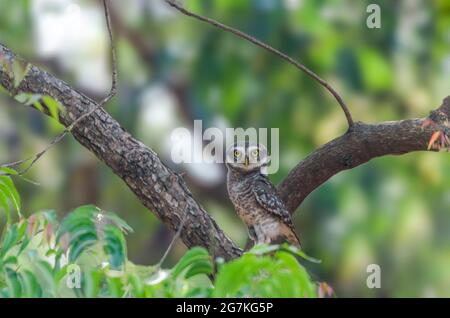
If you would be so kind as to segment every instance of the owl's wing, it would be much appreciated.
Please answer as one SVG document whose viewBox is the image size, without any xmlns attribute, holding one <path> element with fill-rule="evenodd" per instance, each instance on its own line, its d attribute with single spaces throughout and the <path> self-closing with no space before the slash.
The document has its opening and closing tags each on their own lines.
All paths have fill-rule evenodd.
<svg viewBox="0 0 450 318">
<path fill-rule="evenodd" d="M 255 183 L 253 188 L 253 192 L 259 205 L 261 205 L 264 209 L 280 218 L 285 224 L 290 226 L 292 225 L 291 216 L 286 207 L 284 203 L 280 198 L 274 186 L 268 180 L 264 178 L 265 179 L 258 179 Z"/>
</svg>

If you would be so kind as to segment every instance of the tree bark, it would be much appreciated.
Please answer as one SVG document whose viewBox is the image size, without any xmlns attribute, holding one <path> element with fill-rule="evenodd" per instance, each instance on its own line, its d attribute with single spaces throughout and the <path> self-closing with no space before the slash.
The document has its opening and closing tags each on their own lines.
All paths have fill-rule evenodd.
<svg viewBox="0 0 450 318">
<path fill-rule="evenodd" d="M 278 186 L 279 194 L 286 204 L 290 212 L 294 213 L 297 208 L 310 193 L 333 176 L 342 171 L 351 169 L 365 163 L 374 158 L 387 155 L 399 155 L 415 151 L 426 151 L 432 134 L 435 130 L 449 131 L 447 122 L 450 115 L 450 96 L 445 99 L 440 107 L 425 118 L 386 122 L 375 124 L 367 124 L 360 122 L 355 123 L 351 130 L 314 151 L 290 171 L 288 175 Z M 424 120 L 433 120 L 434 125 L 423 127 Z"/>
<path fill-rule="evenodd" d="M 227 260 L 239 256 L 241 251 L 223 232 L 216 223 L 194 198 L 180 175 L 168 168 L 153 150 L 134 138 L 114 119 L 102 107 L 78 123 L 71 132 L 78 142 L 85 147 L 111 168 L 113 172 L 121 178 L 134 193 L 141 202 L 172 230 L 176 232 L 182 224 L 181 238 L 188 247 L 201 246 L 207 248 L 212 255 L 223 257 Z M 97 103 L 73 89 L 63 81 L 44 71 L 35 66 L 31 67 L 17 88 L 14 87 L 14 79 L 11 74 L 0 62 L 0 84 L 11 93 L 30 93 L 50 96 L 61 103 L 65 107 L 65 111 L 59 113 L 59 121 L 67 127 L 83 114 L 88 112 L 96 107 Z M 0 43 L 0 59 L 13 64 L 22 60 Z"/>
</svg>

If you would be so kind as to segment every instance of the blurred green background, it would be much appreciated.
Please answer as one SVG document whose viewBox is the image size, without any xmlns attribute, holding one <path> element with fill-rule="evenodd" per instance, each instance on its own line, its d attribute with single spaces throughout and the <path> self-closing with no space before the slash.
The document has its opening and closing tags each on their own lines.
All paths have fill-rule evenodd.
<svg viewBox="0 0 450 318">
<path fill-rule="evenodd" d="M 338 105 L 322 87 L 282 60 L 231 35 L 181 15 L 159 0 L 110 1 L 118 56 L 119 93 L 106 108 L 132 134 L 157 151 L 168 165 L 180 172 L 186 172 L 186 179 L 194 194 L 224 230 L 242 247 L 246 242 L 246 230 L 234 213 L 226 194 L 224 166 L 218 165 L 174 165 L 170 159 L 170 133 L 177 127 L 192 127 L 194 119 L 203 119 L 203 127 L 263 127 L 280 129 L 280 170 L 270 178 L 277 184 L 298 161 L 319 146 L 345 132 L 346 121 Z M 272 45 L 308 66 L 335 87 L 343 96 L 356 120 L 373 122 L 425 116 L 450 94 L 450 2 L 446 0 L 361 1 L 265 0 L 228 1 L 224 0 L 185 0 L 186 7 L 240 29 Z M 334 177 L 310 195 L 295 213 L 295 222 L 308 254 L 322 260 L 321 264 L 306 264 L 314 279 L 328 282 L 340 297 L 450 296 L 450 160 L 446 153 L 414 153 L 398 157 L 383 157 Z M 0 4 L 0 41 L 22 56 L 66 81 L 92 98 L 99 99 L 107 93 L 110 83 L 110 65 L 107 37 L 101 2 L 92 0 L 2 0 Z M 54 207 L 62 216 L 81 204 L 91 203 L 118 213 L 136 230 L 128 236 L 129 258 L 139 264 L 152 264 L 160 259 L 172 236 L 165 226 L 140 204 L 123 182 L 69 136 L 37 163 L 28 174 L 39 186 L 18 180 L 18 186 L 28 213 Z M 57 122 L 0 95 L 0 163 L 23 159 L 42 149 L 61 129 Z M 382 29 L 366 28 L 367 7 L 371 2 L 381 5 Z M 381 266 L 381 289 L 369 289 L 366 285 L 366 266 L 373 263 Z M 170 255 L 170 262 L 175 262 L 186 249 L 179 241 Z"/>
</svg>

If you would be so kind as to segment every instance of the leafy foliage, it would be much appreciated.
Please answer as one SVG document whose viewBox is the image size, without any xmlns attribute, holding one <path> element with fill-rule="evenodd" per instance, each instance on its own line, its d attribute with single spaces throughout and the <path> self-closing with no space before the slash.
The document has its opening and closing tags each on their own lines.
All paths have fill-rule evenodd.
<svg viewBox="0 0 450 318">
<path fill-rule="evenodd" d="M 28 106 L 32 106 L 38 110 L 43 113 L 48 113 L 50 116 L 58 121 L 58 115 L 60 111 L 64 109 L 63 105 L 56 100 L 51 97 L 52 96 L 45 95 L 26 93 L 18 93 L 14 98 L 19 102 Z"/>
<path fill-rule="evenodd" d="M 16 188 L 9 175 L 13 175 L 17 173 L 12 169 L 5 167 L 0 167 L 0 209 L 2 209 L 6 215 L 7 219 L 7 223 L 9 224 L 11 220 L 11 216 L 9 208 L 9 204 L 13 205 L 20 217 L 21 205 L 20 197 Z"/>
<path fill-rule="evenodd" d="M 7 218 L 0 243 L 0 297 L 7 297 L 263 297 L 317 297 L 318 287 L 311 280 L 304 267 L 297 261 L 296 256 L 307 257 L 302 253 L 291 246 L 257 246 L 240 258 L 228 263 L 218 260 L 214 261 L 205 248 L 195 247 L 189 250 L 172 269 L 163 269 L 159 266 L 137 266 L 127 259 L 125 235 L 132 230 L 127 223 L 111 212 L 107 212 L 91 205 L 81 206 L 70 213 L 59 223 L 54 210 L 37 212 L 26 218 L 20 214 L 20 198 L 10 177 L 1 176 L 2 209 Z M 13 211 L 17 211 L 18 221 L 12 224 Z M 14 174 L 14 170 L 4 169 L 5 173 Z M 206 276 L 215 277 L 215 285 Z M 217 271 L 214 275 L 214 267 Z"/>
<path fill-rule="evenodd" d="M 46 95 L 26 93 L 16 92 L 22 81 L 31 69 L 31 64 L 15 58 L 11 60 L 7 59 L 4 55 L 0 53 L 0 67 L 13 79 L 14 85 L 13 89 L 14 93 L 8 92 L 4 87 L 0 85 L 0 92 L 6 93 L 8 95 L 13 95 L 14 99 L 20 103 L 30 106 L 32 106 L 43 113 L 48 113 L 50 116 L 58 121 L 59 112 L 64 109 L 63 105 L 50 96 Z"/>
<path fill-rule="evenodd" d="M 216 297 L 245 297 L 249 295 L 256 297 L 317 297 L 315 284 L 311 282 L 310 278 L 303 266 L 301 266 L 293 255 L 286 251 L 280 250 L 269 256 L 265 255 L 263 256 L 250 252 L 245 254 L 238 259 L 229 263 L 223 265 L 218 276 L 213 294 Z"/>
</svg>

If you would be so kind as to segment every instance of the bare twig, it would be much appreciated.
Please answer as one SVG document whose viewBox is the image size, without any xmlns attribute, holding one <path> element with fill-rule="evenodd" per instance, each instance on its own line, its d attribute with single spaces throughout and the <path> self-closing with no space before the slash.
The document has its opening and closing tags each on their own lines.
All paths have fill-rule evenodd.
<svg viewBox="0 0 450 318">
<path fill-rule="evenodd" d="M 108 102 L 115 96 L 117 89 L 117 68 L 115 48 L 112 32 L 109 9 L 106 1 L 108 0 L 103 0 L 104 11 L 107 29 L 109 37 L 111 53 L 112 71 L 112 79 L 111 88 L 107 96 L 102 100 L 92 109 L 88 112 L 82 115 L 75 120 L 68 126 L 65 128 L 63 132 L 58 135 L 42 150 L 33 156 L 26 159 L 21 160 L 14 162 L 4 164 L 0 166 L 1 167 L 15 167 L 24 163 L 31 161 L 29 165 L 23 169 L 18 171 L 16 175 L 22 176 L 27 173 L 42 156 L 55 145 L 59 143 L 68 133 L 72 131 L 75 126 L 84 119 L 89 116 L 103 106 Z M 9 175 L 11 174 L 4 173 L 3 175 Z"/>
<path fill-rule="evenodd" d="M 60 142 L 66 135 L 67 135 L 68 131 L 67 129 L 61 133 L 54 138 L 45 148 L 33 156 L 29 158 L 10 163 L 3 164 L 1 167 L 14 167 L 26 162 L 31 161 L 29 165 L 25 168 L 19 171 L 18 170 L 16 175 L 17 175 L 21 176 L 27 173 L 38 160 L 51 148 L 56 144 Z M 11 175 L 9 174 L 1 174 L 4 175 Z"/>
<path fill-rule="evenodd" d="M 75 120 L 66 130 L 70 131 L 74 128 L 73 127 L 85 118 L 89 116 L 109 101 L 115 96 L 117 89 L 117 71 L 116 58 L 115 47 L 112 32 L 110 17 L 109 9 L 106 3 L 107 0 L 103 0 L 104 11 L 110 43 L 111 49 L 112 71 L 112 83 L 111 88 L 109 93 L 103 100 L 99 102 L 97 106 L 90 111 L 84 114 Z"/>
<path fill-rule="evenodd" d="M 186 220 L 186 215 L 188 206 L 186 204 L 179 226 L 170 243 L 162 257 L 159 261 L 156 266 L 158 268 L 160 268 L 167 257 L 169 253 L 172 249 L 175 242 L 180 236 Z"/>
<path fill-rule="evenodd" d="M 286 54 L 259 40 L 241 31 L 226 25 L 210 18 L 199 15 L 188 10 L 174 0 L 163 0 L 168 4 L 180 12 L 186 15 L 207 23 L 225 31 L 229 32 L 254 44 L 278 56 L 302 71 L 315 80 L 331 93 L 339 104 L 343 111 L 347 120 L 350 129 L 354 123 L 348 107 L 342 98 L 332 86 L 307 67 L 292 58 Z"/>
</svg>

